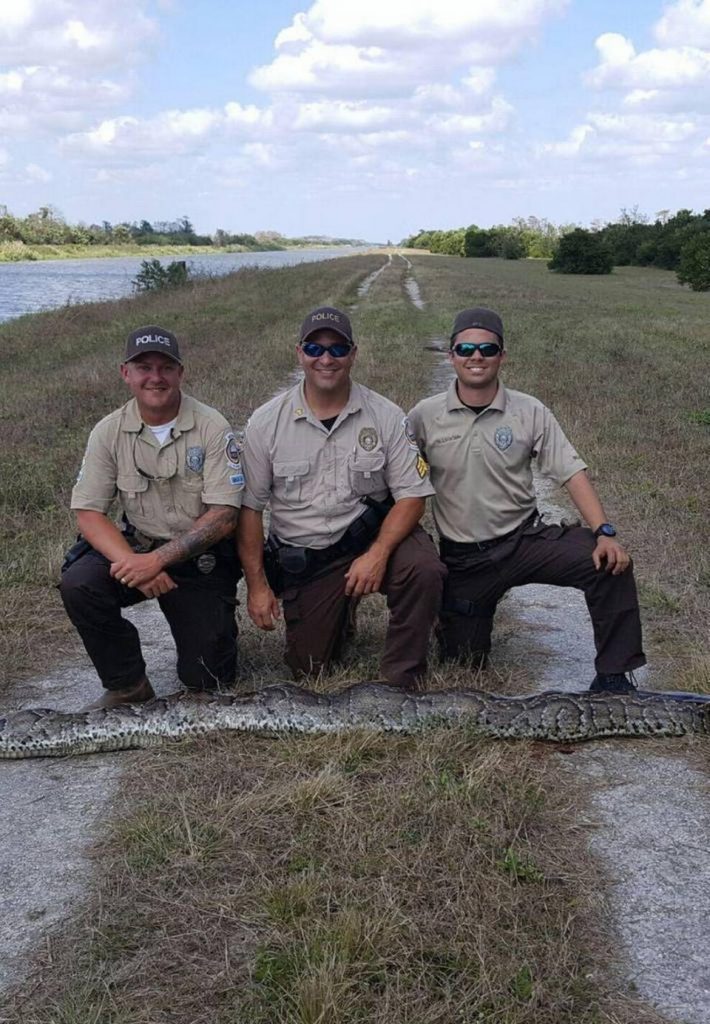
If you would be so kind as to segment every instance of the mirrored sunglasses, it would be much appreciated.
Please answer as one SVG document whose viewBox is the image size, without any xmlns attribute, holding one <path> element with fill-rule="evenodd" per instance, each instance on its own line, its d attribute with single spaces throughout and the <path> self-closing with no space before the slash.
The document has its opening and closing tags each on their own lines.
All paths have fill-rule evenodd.
<svg viewBox="0 0 710 1024">
<path fill-rule="evenodd" d="M 310 358 L 316 358 L 320 357 L 326 352 L 331 356 L 335 358 L 343 358 L 351 353 L 353 346 L 345 343 L 335 343 L 328 347 L 312 341 L 306 341 L 301 346 L 303 352 Z"/>
<path fill-rule="evenodd" d="M 453 354 L 463 358 L 471 357 L 477 350 L 484 358 L 492 358 L 501 354 L 503 348 L 499 344 L 491 342 L 476 343 L 470 342 L 459 342 L 452 347 Z"/>
</svg>

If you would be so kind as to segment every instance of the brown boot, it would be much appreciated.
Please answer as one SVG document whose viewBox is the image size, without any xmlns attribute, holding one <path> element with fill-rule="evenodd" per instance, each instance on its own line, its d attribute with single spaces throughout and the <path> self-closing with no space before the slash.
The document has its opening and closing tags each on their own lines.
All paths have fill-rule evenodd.
<svg viewBox="0 0 710 1024">
<path fill-rule="evenodd" d="M 108 709 L 124 704 L 137 704 L 145 702 L 155 697 L 155 693 L 148 679 L 144 677 L 130 687 L 112 690 L 106 689 L 99 700 L 89 705 L 85 710 Z"/>
</svg>

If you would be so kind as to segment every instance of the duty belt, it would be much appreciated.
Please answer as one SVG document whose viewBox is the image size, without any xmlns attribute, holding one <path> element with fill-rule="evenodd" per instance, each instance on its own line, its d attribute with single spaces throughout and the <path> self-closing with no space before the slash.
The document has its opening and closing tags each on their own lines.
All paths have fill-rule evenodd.
<svg viewBox="0 0 710 1024">
<path fill-rule="evenodd" d="M 464 554 L 470 552 L 485 551 L 495 547 L 513 537 L 529 525 L 539 518 L 539 513 L 536 509 L 524 522 L 511 531 L 499 537 L 477 542 L 462 542 L 454 541 L 442 536 L 440 538 L 440 555 L 455 554 Z"/>
</svg>

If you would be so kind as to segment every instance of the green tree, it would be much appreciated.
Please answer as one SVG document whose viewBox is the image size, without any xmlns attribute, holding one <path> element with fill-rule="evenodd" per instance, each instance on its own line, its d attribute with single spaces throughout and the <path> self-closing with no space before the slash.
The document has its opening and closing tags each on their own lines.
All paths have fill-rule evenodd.
<svg viewBox="0 0 710 1024">
<path fill-rule="evenodd" d="M 678 281 L 683 284 L 689 284 L 693 291 L 710 291 L 710 231 L 705 231 L 697 234 L 683 244 L 680 254 L 680 262 L 677 273 Z"/>
<path fill-rule="evenodd" d="M 140 270 L 132 283 L 135 291 L 158 291 L 176 288 L 187 284 L 189 277 L 189 270 L 185 261 L 173 261 L 166 266 L 162 265 L 158 259 L 142 260 Z"/>
<path fill-rule="evenodd" d="M 464 249 L 463 253 L 465 257 L 492 257 L 496 255 L 495 240 L 491 231 L 479 228 L 474 225 L 467 229 L 464 236 Z"/>
<path fill-rule="evenodd" d="M 613 267 L 612 257 L 609 250 L 600 236 L 584 229 L 576 229 L 561 237 L 556 254 L 547 264 L 550 270 L 563 273 L 578 274 L 606 274 L 611 272 Z"/>
</svg>

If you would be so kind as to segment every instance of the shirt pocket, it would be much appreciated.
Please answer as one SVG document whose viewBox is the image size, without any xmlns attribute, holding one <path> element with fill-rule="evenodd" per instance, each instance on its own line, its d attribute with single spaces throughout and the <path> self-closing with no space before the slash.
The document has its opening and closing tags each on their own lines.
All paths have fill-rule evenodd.
<svg viewBox="0 0 710 1024">
<path fill-rule="evenodd" d="M 151 510 L 147 492 L 150 480 L 137 473 L 124 473 L 117 476 L 116 484 L 123 509 L 130 521 L 132 515 L 143 517 L 149 515 Z"/>
<path fill-rule="evenodd" d="M 285 504 L 291 506 L 296 506 L 308 500 L 308 477 L 311 463 L 307 460 L 285 462 L 276 460 L 273 465 L 274 489 L 274 496 Z"/>
<path fill-rule="evenodd" d="M 387 484 L 385 478 L 385 452 L 378 452 L 368 455 L 359 454 L 350 456 L 348 464 L 348 471 L 350 486 L 354 494 L 362 496 L 387 490 Z"/>
<path fill-rule="evenodd" d="M 202 477 L 197 476 L 191 479 L 187 478 L 174 478 L 171 482 L 176 494 L 176 503 L 183 513 L 193 520 L 199 518 L 205 510 L 202 495 L 204 484 Z"/>
</svg>

